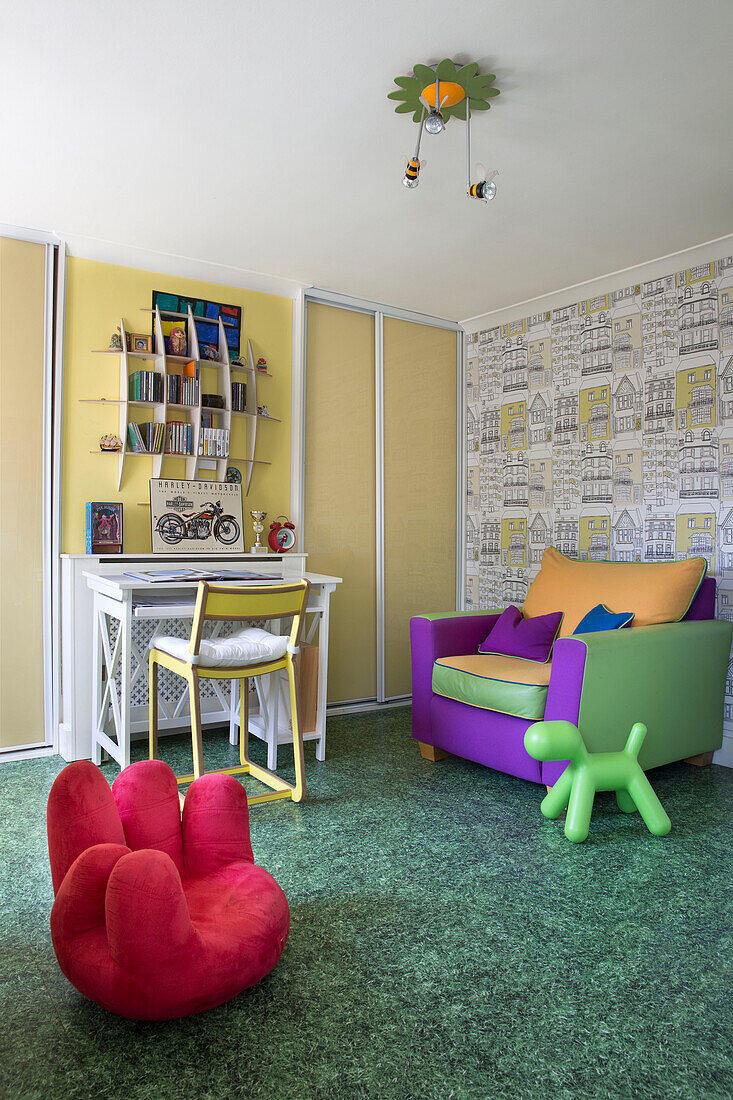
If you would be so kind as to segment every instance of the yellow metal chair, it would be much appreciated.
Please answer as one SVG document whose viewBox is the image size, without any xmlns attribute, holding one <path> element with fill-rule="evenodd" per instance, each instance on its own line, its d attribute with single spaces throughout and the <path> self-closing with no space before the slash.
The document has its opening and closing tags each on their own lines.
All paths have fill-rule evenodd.
<svg viewBox="0 0 733 1100">
<path fill-rule="evenodd" d="M 199 582 L 191 636 L 185 659 L 161 648 L 151 647 L 149 659 L 149 756 L 156 760 L 158 749 L 158 667 L 162 666 L 187 681 L 189 690 L 193 756 L 193 774 L 176 777 L 180 786 L 204 774 L 199 683 L 202 678 L 240 680 L 240 766 L 219 770 L 226 774 L 249 774 L 272 789 L 270 793 L 248 797 L 249 805 L 284 798 L 300 803 L 305 793 L 303 739 L 298 720 L 294 660 L 298 650 L 310 585 L 306 579 L 295 583 L 254 587 L 235 587 Z M 286 668 L 289 680 L 296 784 L 290 784 L 275 774 L 251 762 L 248 753 L 248 678 L 276 672 Z M 225 667 L 214 665 L 200 653 L 204 624 L 208 621 L 242 621 L 285 618 L 293 615 L 293 620 L 286 652 L 283 656 L 255 663 Z M 178 643 L 179 650 L 185 641 L 169 639 Z"/>
</svg>

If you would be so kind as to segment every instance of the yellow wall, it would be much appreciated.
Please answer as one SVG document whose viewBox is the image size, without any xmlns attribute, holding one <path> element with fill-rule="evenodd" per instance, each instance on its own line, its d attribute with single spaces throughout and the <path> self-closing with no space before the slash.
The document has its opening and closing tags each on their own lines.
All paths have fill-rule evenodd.
<svg viewBox="0 0 733 1100">
<path fill-rule="evenodd" d="M 257 457 L 271 462 L 272 466 L 255 466 L 249 494 L 244 500 L 246 545 L 254 541 L 248 509 L 265 509 L 268 513 L 267 524 L 279 514 L 288 514 L 290 486 L 292 299 L 72 257 L 68 262 L 67 277 L 64 389 L 61 552 L 85 552 L 85 501 L 121 501 L 124 506 L 124 552 L 150 552 L 150 510 L 137 504 L 148 501 L 148 482 L 152 474 L 152 459 L 134 457 L 126 462 L 121 490 L 117 490 L 118 462 L 116 455 L 95 455 L 102 434 L 119 433 L 118 408 L 79 403 L 83 398 L 119 398 L 119 358 L 91 354 L 92 349 L 105 348 L 123 316 L 127 330 L 150 333 L 150 315 L 140 311 L 151 307 L 153 289 L 184 294 L 242 307 L 242 338 L 251 340 L 255 359 L 265 356 L 272 377 L 258 377 L 258 398 L 281 423 L 258 422 Z M 184 460 L 165 459 L 164 476 L 185 477 Z M 232 432 L 244 430 L 238 420 Z"/>
<path fill-rule="evenodd" d="M 37 744 L 45 741 L 43 720 L 42 533 L 45 269 L 45 245 L 0 237 L 0 748 Z"/>
</svg>

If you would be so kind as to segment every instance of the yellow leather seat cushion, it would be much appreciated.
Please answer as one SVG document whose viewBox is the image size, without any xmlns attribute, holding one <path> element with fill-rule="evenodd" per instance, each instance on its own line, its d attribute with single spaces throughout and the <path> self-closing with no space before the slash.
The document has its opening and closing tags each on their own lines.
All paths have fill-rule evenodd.
<svg viewBox="0 0 733 1100">
<path fill-rule="evenodd" d="M 615 613 L 634 612 L 633 627 L 680 621 L 686 613 L 705 575 L 706 563 L 705 558 L 697 557 L 678 562 L 660 563 L 581 562 L 566 557 L 553 547 L 548 547 L 544 552 L 540 571 L 530 586 L 523 608 L 524 617 L 532 617 L 562 610 L 564 615 L 559 637 L 566 637 L 572 634 L 586 613 L 600 603 Z"/>
<path fill-rule="evenodd" d="M 470 654 L 438 658 L 436 664 L 488 679 L 494 679 L 506 682 L 526 685 L 547 686 L 550 680 L 551 662 L 543 663 L 496 654 Z"/>
<path fill-rule="evenodd" d="M 531 720 L 543 719 L 551 670 L 551 662 L 543 663 L 494 654 L 471 654 L 439 658 L 433 663 L 433 691 L 437 694 L 473 706 Z"/>
</svg>

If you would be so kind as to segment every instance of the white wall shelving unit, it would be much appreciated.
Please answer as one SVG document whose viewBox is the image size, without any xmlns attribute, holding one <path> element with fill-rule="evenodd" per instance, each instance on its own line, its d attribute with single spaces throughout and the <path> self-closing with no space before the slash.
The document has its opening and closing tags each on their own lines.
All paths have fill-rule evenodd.
<svg viewBox="0 0 733 1100">
<path fill-rule="evenodd" d="M 143 457 L 152 459 L 152 477 L 160 478 L 166 457 L 176 458 L 185 457 L 187 480 L 198 480 L 201 470 L 214 471 L 215 481 L 225 481 L 227 466 L 232 463 L 243 466 L 243 491 L 248 494 L 255 465 L 270 465 L 268 461 L 256 458 L 258 421 L 264 419 L 280 422 L 277 418 L 258 413 L 257 376 L 265 372 L 258 371 L 254 363 L 251 341 L 247 340 L 247 361 L 245 365 L 231 364 L 225 328 L 229 324 L 220 317 L 218 321 L 218 359 L 202 358 L 195 318 L 189 305 L 188 313 L 172 313 L 158 309 L 142 311 L 154 315 L 153 351 L 128 351 L 124 318 L 120 323 L 122 350 L 95 349 L 94 354 L 115 355 L 119 360 L 120 399 L 102 398 L 81 399 L 81 402 L 119 406 L 118 426 L 122 445 L 120 452 L 92 451 L 96 454 L 118 453 L 118 492 L 122 484 L 127 459 Z M 165 430 L 161 453 L 131 450 L 128 432 L 129 423 L 137 421 L 137 410 L 151 410 L 153 422 L 165 425 L 172 420 L 185 420 L 191 425 L 192 449 L 188 457 L 167 450 L 168 442 Z M 213 426 L 228 430 L 231 445 L 232 418 L 246 418 L 245 454 L 230 453 L 221 457 L 202 455 L 202 414 L 212 413 Z M 194 362 L 198 386 L 198 402 L 186 405 L 169 402 L 166 376 L 172 373 L 179 373 L 190 362 Z M 133 400 L 128 396 L 131 367 L 150 370 L 162 377 L 163 397 L 161 401 Z M 185 321 L 188 354 L 184 356 L 166 354 L 162 318 Z M 246 409 L 241 411 L 232 410 L 232 375 L 242 374 L 247 385 Z M 224 401 L 222 409 L 202 405 L 203 393 L 219 395 Z M 197 318 L 212 324 L 213 319 Z"/>
</svg>

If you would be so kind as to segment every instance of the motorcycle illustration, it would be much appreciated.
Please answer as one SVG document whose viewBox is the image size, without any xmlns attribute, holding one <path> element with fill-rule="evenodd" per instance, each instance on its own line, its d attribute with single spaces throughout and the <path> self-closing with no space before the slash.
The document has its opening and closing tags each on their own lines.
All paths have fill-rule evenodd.
<svg viewBox="0 0 733 1100">
<path fill-rule="evenodd" d="M 179 514 L 170 512 L 161 516 L 156 525 L 156 530 L 164 542 L 171 545 L 180 543 L 183 539 L 206 540 L 212 533 L 216 540 L 225 545 L 233 544 L 240 538 L 240 527 L 233 515 L 224 515 L 221 501 L 206 503 L 201 510 L 197 512 Z"/>
</svg>

